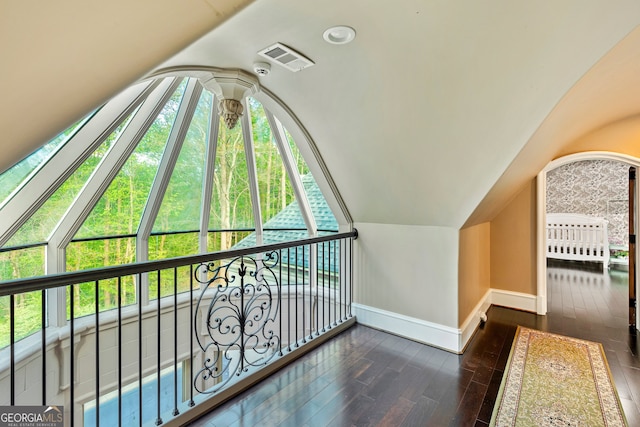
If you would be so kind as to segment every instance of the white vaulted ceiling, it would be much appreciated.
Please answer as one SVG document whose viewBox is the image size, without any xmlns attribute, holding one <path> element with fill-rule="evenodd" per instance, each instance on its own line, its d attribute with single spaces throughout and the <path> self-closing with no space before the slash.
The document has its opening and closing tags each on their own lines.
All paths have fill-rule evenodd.
<svg viewBox="0 0 640 427">
<path fill-rule="evenodd" d="M 490 220 L 518 189 L 550 161 L 561 146 L 600 126 L 640 113 L 640 2 L 585 0 L 518 2 L 509 1 L 461 2 L 404 0 L 399 2 L 279 0 L 258 0 L 241 9 L 242 1 L 141 2 L 163 11 L 157 13 L 126 9 L 139 2 L 107 2 L 98 10 L 73 0 L 78 9 L 71 20 L 58 2 L 29 2 L 29 6 L 1 6 L 0 21 L 3 65 L 0 69 L 3 99 L 1 109 L 0 170 L 4 169 L 126 85 L 155 70 L 176 66 L 213 66 L 252 70 L 252 63 L 262 59 L 257 51 L 279 41 L 310 58 L 316 65 L 295 74 L 274 64 L 269 75 L 260 78 L 261 85 L 279 97 L 296 115 L 310 133 L 354 221 L 456 227 Z M 332 25 L 350 25 L 358 31 L 355 40 L 347 45 L 331 45 L 322 40 L 323 31 Z M 110 14 L 106 3 L 118 3 L 119 14 Z"/>
</svg>

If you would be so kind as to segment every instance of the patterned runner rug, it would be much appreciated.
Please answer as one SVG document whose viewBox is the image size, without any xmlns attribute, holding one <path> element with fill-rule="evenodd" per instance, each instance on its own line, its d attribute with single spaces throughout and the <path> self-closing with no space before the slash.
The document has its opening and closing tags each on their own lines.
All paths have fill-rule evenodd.
<svg viewBox="0 0 640 427">
<path fill-rule="evenodd" d="M 495 405 L 490 426 L 500 427 L 585 426 L 591 427 L 600 426 L 628 426 L 617 394 L 601 344 L 534 330 L 522 327 L 518 327 L 505 372 Z"/>
</svg>

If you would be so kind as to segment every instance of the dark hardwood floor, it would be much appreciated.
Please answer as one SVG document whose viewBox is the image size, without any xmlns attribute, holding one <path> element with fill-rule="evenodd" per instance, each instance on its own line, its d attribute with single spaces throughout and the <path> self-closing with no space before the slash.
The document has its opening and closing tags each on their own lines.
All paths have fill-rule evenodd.
<svg viewBox="0 0 640 427">
<path fill-rule="evenodd" d="M 463 355 L 457 355 L 363 326 L 357 325 L 192 424 L 198 426 L 488 426 L 517 325 L 540 329 L 602 343 L 630 426 L 640 425 L 640 371 L 639 346 L 635 335 L 630 334 L 627 324 L 628 312 L 626 274 L 614 271 L 605 275 L 597 271 L 585 271 L 579 263 L 577 268 L 548 268 L 549 315 L 545 316 L 494 306 L 488 311 L 488 321 L 474 336 Z"/>
</svg>

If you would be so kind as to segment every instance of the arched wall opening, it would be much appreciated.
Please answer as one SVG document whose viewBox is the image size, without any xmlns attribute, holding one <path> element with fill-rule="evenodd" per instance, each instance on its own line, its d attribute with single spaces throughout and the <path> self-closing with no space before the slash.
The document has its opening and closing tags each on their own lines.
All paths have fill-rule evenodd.
<svg viewBox="0 0 640 427">
<path fill-rule="evenodd" d="M 577 153 L 567 155 L 552 161 L 538 174 L 537 181 L 537 219 L 536 223 L 537 257 L 537 298 L 536 305 L 537 313 L 541 315 L 545 315 L 548 309 L 547 304 L 547 285 L 546 224 L 547 202 L 547 174 L 551 171 L 568 164 L 581 161 L 592 160 L 603 160 L 619 162 L 629 166 L 637 167 L 640 166 L 640 159 L 636 157 L 626 154 L 602 151 L 588 151 L 586 152 Z M 635 222 L 637 223 L 637 209 L 634 213 Z M 635 198 L 637 199 L 639 194 L 636 186 L 636 191 Z"/>
</svg>

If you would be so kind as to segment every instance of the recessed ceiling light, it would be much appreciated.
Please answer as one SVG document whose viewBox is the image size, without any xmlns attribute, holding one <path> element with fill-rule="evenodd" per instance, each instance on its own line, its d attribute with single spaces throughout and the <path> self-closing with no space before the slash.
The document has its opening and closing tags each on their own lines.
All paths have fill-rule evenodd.
<svg viewBox="0 0 640 427">
<path fill-rule="evenodd" d="M 323 34 L 324 40 L 332 44 L 346 44 L 352 41 L 355 37 L 356 33 L 354 29 L 348 26 L 335 26 L 327 29 Z"/>
</svg>

